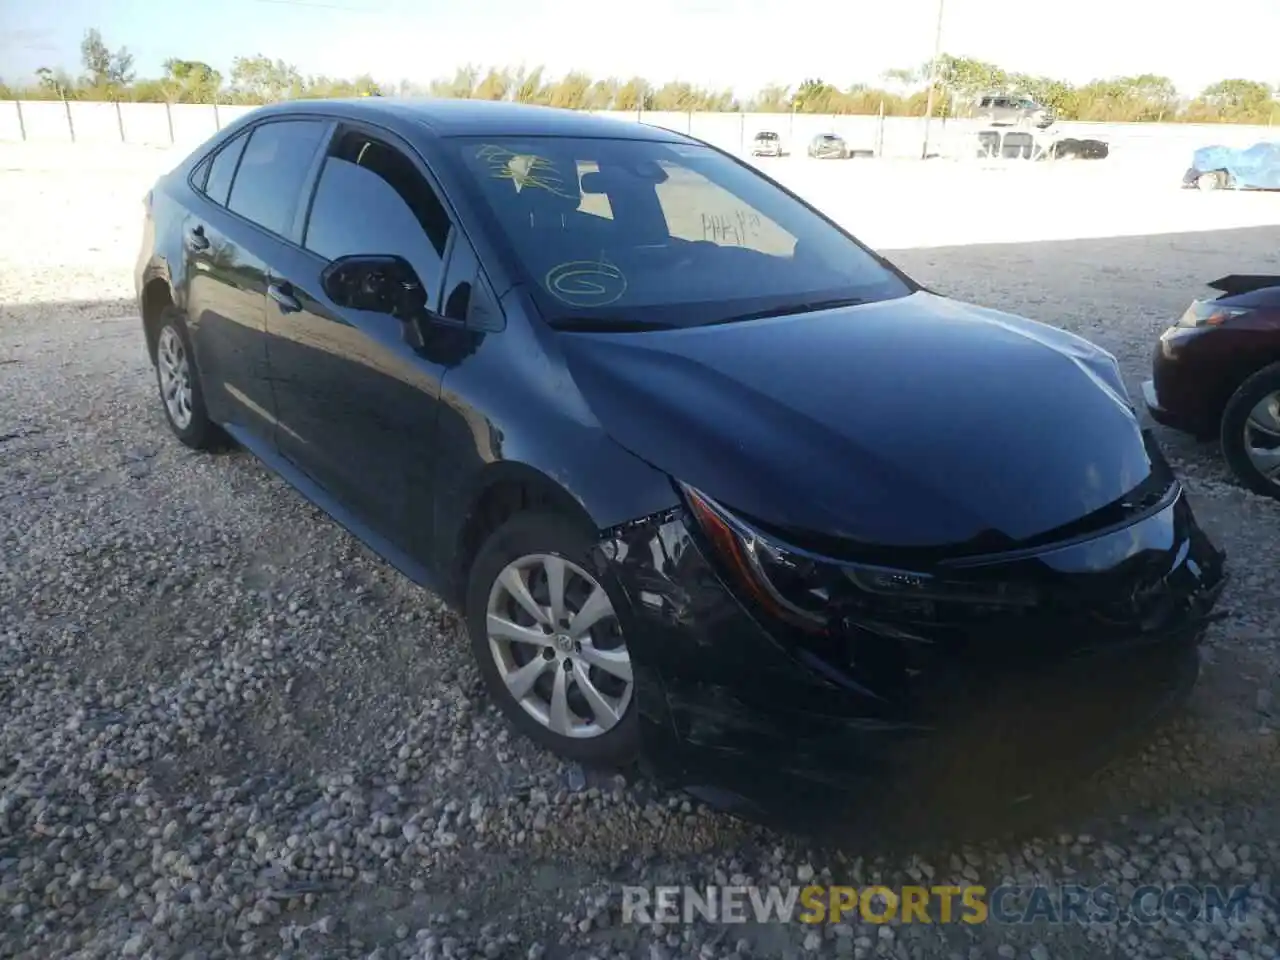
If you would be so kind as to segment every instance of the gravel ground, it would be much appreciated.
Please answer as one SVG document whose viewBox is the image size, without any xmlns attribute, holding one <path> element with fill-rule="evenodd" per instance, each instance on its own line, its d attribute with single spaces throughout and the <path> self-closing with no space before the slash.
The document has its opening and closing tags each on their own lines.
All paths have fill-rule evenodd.
<svg viewBox="0 0 1280 960">
<path fill-rule="evenodd" d="M 1041 836 L 1008 837 L 866 858 L 752 828 L 638 781 L 581 773 L 514 738 L 481 692 L 455 617 L 376 559 L 246 454 L 193 455 L 167 433 L 130 298 L 142 192 L 172 158 L 159 151 L 0 150 L 0 557 L 0 957 L 646 958 L 815 956 L 925 958 L 1204 957 L 1275 958 L 1280 919 L 1261 902 L 1233 922 L 1124 926 L 620 926 L 620 884 L 803 882 L 813 876 L 839 883 L 1113 883 L 1123 892 L 1145 883 L 1249 884 L 1261 899 L 1280 881 L 1280 780 L 1276 546 L 1280 525 L 1276 506 L 1231 484 L 1214 450 L 1162 431 L 1171 459 L 1188 482 L 1199 517 L 1231 555 L 1230 617 L 1211 631 L 1203 680 L 1188 711 L 1157 734 L 1148 748 L 1085 785 L 1071 812 Z M 1280 271 L 1280 208 L 1273 197 L 1200 195 L 1180 234 L 935 247 L 919 236 L 891 254 L 910 272 L 941 291 L 1064 326 L 1114 351 L 1135 390 L 1156 334 L 1205 281 L 1229 272 Z M 868 241 L 904 234 L 872 178 L 812 182 L 806 192 L 832 210 L 863 211 Z M 966 173 L 959 212 L 940 201 L 918 208 L 935 233 L 962 238 L 977 195 L 993 209 L 1008 200 L 999 174 Z M 1098 199 L 1099 173 L 1032 183 L 1055 206 L 1095 205 L 1102 234 L 1141 233 Z M 1172 189 L 1149 216 L 1164 224 L 1188 197 Z M 893 173 L 904 195 L 910 175 Z"/>
</svg>

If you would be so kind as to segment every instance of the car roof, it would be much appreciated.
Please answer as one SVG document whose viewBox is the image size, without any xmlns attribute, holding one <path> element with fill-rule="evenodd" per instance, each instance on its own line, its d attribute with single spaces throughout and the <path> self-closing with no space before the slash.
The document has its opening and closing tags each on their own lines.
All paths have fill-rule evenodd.
<svg viewBox="0 0 1280 960">
<path fill-rule="evenodd" d="M 546 136 L 625 139 L 693 143 L 698 142 L 677 132 L 637 122 L 595 115 L 588 112 L 509 102 L 466 99 L 427 98 L 344 98 L 340 99 L 290 101 L 260 108 L 262 114 L 287 115 L 297 113 L 317 112 L 371 122 L 394 120 L 414 122 L 439 137 L 478 136 Z"/>
</svg>

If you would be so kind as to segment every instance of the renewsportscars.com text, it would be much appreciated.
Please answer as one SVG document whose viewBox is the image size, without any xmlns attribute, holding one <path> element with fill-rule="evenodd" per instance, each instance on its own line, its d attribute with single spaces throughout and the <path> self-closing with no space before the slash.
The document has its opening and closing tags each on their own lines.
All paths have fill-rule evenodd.
<svg viewBox="0 0 1280 960">
<path fill-rule="evenodd" d="M 701 921 L 721 923 L 758 923 L 797 922 L 811 924 L 848 922 L 950 924 L 1028 924 L 1037 922 L 1095 924 L 1175 922 L 1184 924 L 1239 919 L 1250 909 L 1276 908 L 1269 900 L 1251 895 L 1249 886 L 1225 888 L 1184 884 L 1142 885 L 1126 895 L 1111 884 L 1091 887 L 1075 884 L 1050 886 L 907 886 L 898 888 L 837 886 L 775 887 L 738 886 L 680 887 L 624 887 L 622 891 L 622 923 L 690 923 Z"/>
</svg>

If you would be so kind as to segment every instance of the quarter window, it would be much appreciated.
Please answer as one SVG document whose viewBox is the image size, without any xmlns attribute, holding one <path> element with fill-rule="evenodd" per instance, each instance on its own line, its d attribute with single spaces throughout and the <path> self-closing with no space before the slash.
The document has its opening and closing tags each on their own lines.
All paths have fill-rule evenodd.
<svg viewBox="0 0 1280 960">
<path fill-rule="evenodd" d="M 208 178 L 204 185 L 205 194 L 217 204 L 225 206 L 237 165 L 248 138 L 242 133 L 224 145 L 215 155 L 208 171 Z"/>
<path fill-rule="evenodd" d="M 330 261 L 346 255 L 398 255 L 404 257 L 415 269 L 428 292 L 436 289 L 440 280 L 442 257 L 450 228 L 448 216 L 436 193 L 410 160 L 395 147 L 357 131 L 349 131 L 337 138 L 323 167 L 307 223 L 303 246 Z"/>
<path fill-rule="evenodd" d="M 283 236 L 290 234 L 297 201 L 307 174 L 326 128 L 324 123 L 312 120 L 271 121 L 260 125 L 250 134 L 231 189 L 228 208 L 271 232 Z"/>
</svg>

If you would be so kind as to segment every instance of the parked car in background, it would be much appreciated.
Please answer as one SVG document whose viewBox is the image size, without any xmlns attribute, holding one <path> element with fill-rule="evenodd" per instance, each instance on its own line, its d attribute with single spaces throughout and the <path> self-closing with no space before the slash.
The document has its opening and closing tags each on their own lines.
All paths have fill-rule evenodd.
<svg viewBox="0 0 1280 960">
<path fill-rule="evenodd" d="M 1215 298 L 1195 299 L 1177 322 L 1161 334 L 1152 361 L 1152 378 L 1143 384 L 1144 401 L 1153 418 L 1159 423 L 1194 434 L 1201 439 L 1218 438 L 1227 463 L 1240 482 L 1257 493 L 1280 499 L 1280 276 L 1227 276 L 1208 285 L 1221 293 Z"/>
<path fill-rule="evenodd" d="M 1096 139 L 1063 138 L 1053 142 L 1047 151 L 1048 157 L 1052 159 L 1075 160 L 1098 160 L 1105 159 L 1109 156 L 1110 148 L 1106 142 Z"/>
<path fill-rule="evenodd" d="M 1246 149 L 1238 149 L 1222 146 L 1203 147 L 1194 152 L 1192 162 L 1183 179 L 1183 187 L 1197 187 L 1202 190 L 1230 189 L 1247 190 L 1280 190 L 1280 142 L 1260 142 Z"/>
<path fill-rule="evenodd" d="M 807 150 L 809 158 L 828 159 L 847 159 L 850 154 L 845 139 L 833 133 L 818 134 L 811 140 Z"/>
<path fill-rule="evenodd" d="M 1022 159 L 1026 160 L 1039 159 L 1045 157 L 1045 152 L 1032 133 L 1002 128 L 978 131 L 976 135 L 977 157 L 984 159 Z"/>
<path fill-rule="evenodd" d="M 972 117 L 991 126 L 1031 126 L 1043 129 L 1052 125 L 1055 121 L 1055 113 L 1049 108 L 1041 105 L 1029 97 L 999 94 L 991 94 L 980 97 Z"/>
<path fill-rule="evenodd" d="M 778 157 L 783 156 L 783 150 L 782 141 L 778 133 L 770 131 L 762 131 L 755 136 L 752 143 L 751 154 L 755 156 L 767 156 Z"/>
<path fill-rule="evenodd" d="M 924 804 L 942 818 L 973 805 L 1006 812 L 1080 774 L 1176 705 L 1196 682 L 1199 644 L 1225 580 L 1224 565 L 1150 433 L 1141 429 L 1113 356 L 1064 330 L 930 293 L 811 206 L 738 158 L 679 133 L 573 111 L 489 101 L 356 99 L 275 103 L 239 118 L 159 179 L 147 195 L 135 281 L 143 335 L 170 430 L 192 449 L 236 440 L 382 557 L 460 612 L 487 695 L 519 732 L 570 760 L 614 766 L 640 758 L 648 772 L 709 802 L 787 826 L 862 815 L 877 832 Z M 445 639 L 432 634 L 418 648 L 428 658 Z"/>
</svg>

